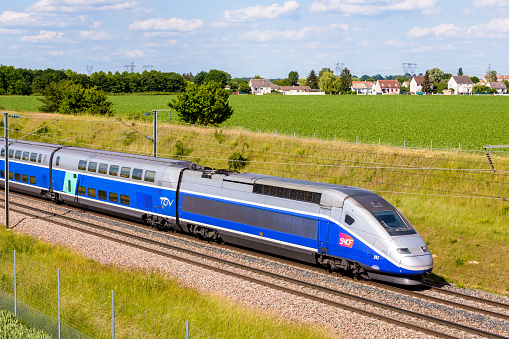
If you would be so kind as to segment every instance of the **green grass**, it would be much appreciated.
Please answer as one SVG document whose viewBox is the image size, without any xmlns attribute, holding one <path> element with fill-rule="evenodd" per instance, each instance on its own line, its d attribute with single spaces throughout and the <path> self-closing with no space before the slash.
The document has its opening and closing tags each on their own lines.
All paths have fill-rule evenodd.
<svg viewBox="0 0 509 339">
<path fill-rule="evenodd" d="M 111 291 L 115 290 L 116 338 L 129 338 L 185 337 L 185 322 L 190 321 L 191 338 L 328 338 L 329 334 L 313 325 L 283 321 L 261 311 L 243 308 L 222 296 L 204 294 L 183 285 L 163 272 L 121 269 L 113 266 L 105 266 L 67 249 L 37 241 L 33 238 L 6 231 L 2 227 L 0 234 L 0 289 L 12 294 L 12 253 L 15 249 L 17 254 L 18 290 L 18 298 L 47 314 L 56 318 L 56 269 L 61 268 L 62 319 L 65 323 L 94 338 L 108 338 L 111 333 Z"/>
<path fill-rule="evenodd" d="M 0 310 L 0 338 L 14 338 L 37 339 L 51 339 L 52 337 L 44 333 L 44 332 L 29 328 L 17 320 L 12 313 L 6 311 Z"/>
</svg>

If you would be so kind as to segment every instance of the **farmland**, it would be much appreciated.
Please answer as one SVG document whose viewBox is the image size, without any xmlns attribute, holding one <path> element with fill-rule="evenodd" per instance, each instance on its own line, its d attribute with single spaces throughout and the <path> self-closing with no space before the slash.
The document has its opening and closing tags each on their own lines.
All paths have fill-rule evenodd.
<svg viewBox="0 0 509 339">
<path fill-rule="evenodd" d="M 301 137 L 333 140 L 335 138 L 350 142 L 357 142 L 367 144 L 378 144 L 379 140 L 384 145 L 430 148 L 432 142 L 434 148 L 447 148 L 456 149 L 461 145 L 461 149 L 479 149 L 485 144 L 508 144 L 509 116 L 509 98 L 488 96 L 320 96 L 283 96 L 279 95 L 257 96 L 230 96 L 230 102 L 235 111 L 233 116 L 222 125 L 228 128 L 241 128 L 256 132 L 275 133 Z M 109 97 L 118 115 L 140 114 L 155 109 L 167 109 L 171 95 L 120 95 Z M 7 110 L 26 112 L 35 112 L 40 105 L 35 97 L 0 97 L 0 106 Z M 159 119 L 166 120 L 168 114 L 163 114 Z"/>
</svg>

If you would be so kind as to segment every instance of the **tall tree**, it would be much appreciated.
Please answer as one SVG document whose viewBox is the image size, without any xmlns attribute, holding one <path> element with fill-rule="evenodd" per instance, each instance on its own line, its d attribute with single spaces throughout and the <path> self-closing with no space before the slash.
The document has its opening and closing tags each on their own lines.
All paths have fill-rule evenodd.
<svg viewBox="0 0 509 339">
<path fill-rule="evenodd" d="M 340 80 L 339 77 L 335 77 L 333 73 L 331 72 L 324 72 L 320 78 L 319 82 L 319 86 L 321 90 L 326 92 L 327 93 L 334 93 L 339 91 L 340 84 Z"/>
<path fill-rule="evenodd" d="M 288 80 L 289 78 L 292 83 L 292 85 L 297 85 L 298 83 L 299 75 L 297 71 L 290 71 L 288 75 Z"/>
<path fill-rule="evenodd" d="M 312 69 L 307 78 L 307 85 L 312 89 L 317 89 L 319 88 L 318 84 L 318 80 L 316 74 L 314 70 L 313 71 Z"/>
<path fill-rule="evenodd" d="M 444 73 L 441 69 L 437 68 L 433 68 L 429 70 L 428 69 L 429 75 L 433 81 L 434 82 L 438 83 L 438 82 L 441 78 Z"/>
<path fill-rule="evenodd" d="M 472 80 L 473 84 L 477 84 L 479 82 L 479 78 L 476 76 L 472 76 L 471 78 L 470 76 L 471 82 Z"/>
<path fill-rule="evenodd" d="M 488 82 L 496 82 L 497 80 L 497 72 L 495 70 L 491 70 L 493 71 L 490 71 L 486 73 Z"/>
<path fill-rule="evenodd" d="M 457 75 L 459 76 L 463 76 L 463 71 L 461 67 L 458 69 Z"/>
<path fill-rule="evenodd" d="M 340 84 L 339 88 L 340 92 L 345 93 L 351 91 L 352 81 L 352 77 L 351 73 L 348 68 L 344 68 L 341 72 L 340 77 Z"/>
<path fill-rule="evenodd" d="M 185 91 L 177 96 L 177 99 L 173 99 L 168 103 L 169 107 L 177 110 L 180 114 L 181 120 L 187 123 L 206 125 L 218 125 L 227 119 L 233 114 L 233 110 L 228 102 L 229 96 L 228 91 L 221 88 L 221 84 L 214 81 L 212 81 L 199 85 L 193 84 L 188 82 Z"/>
<path fill-rule="evenodd" d="M 324 73 L 333 73 L 331 69 L 329 68 L 323 67 L 325 68 L 323 68 L 319 71 L 318 78 L 319 79 L 321 78 Z"/>
<path fill-rule="evenodd" d="M 201 71 L 194 76 L 193 80 L 194 84 L 198 84 L 199 85 L 203 83 L 205 79 L 206 75 L 207 77 L 207 72 L 203 71 Z"/>
<path fill-rule="evenodd" d="M 431 93 L 432 91 L 430 83 L 430 77 L 429 70 L 427 70 L 424 76 L 422 87 L 422 91 L 425 93 Z"/>
</svg>

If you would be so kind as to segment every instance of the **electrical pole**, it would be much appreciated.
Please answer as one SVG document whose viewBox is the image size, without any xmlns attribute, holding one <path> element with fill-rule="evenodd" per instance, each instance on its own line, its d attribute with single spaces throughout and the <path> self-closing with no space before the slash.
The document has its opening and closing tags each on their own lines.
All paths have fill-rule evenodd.
<svg viewBox="0 0 509 339">
<path fill-rule="evenodd" d="M 5 187 L 4 185 L 5 193 L 5 229 L 8 230 L 10 225 L 9 220 L 9 165 L 8 161 L 9 157 L 9 152 L 8 148 L 9 144 L 8 135 L 8 113 L 4 113 L 4 124 L 5 132 L 4 136 L 5 142 L 5 151 L 4 158 L 5 160 L 4 179 Z"/>
<path fill-rule="evenodd" d="M 153 156 L 156 157 L 157 157 L 157 110 L 153 110 Z"/>
</svg>

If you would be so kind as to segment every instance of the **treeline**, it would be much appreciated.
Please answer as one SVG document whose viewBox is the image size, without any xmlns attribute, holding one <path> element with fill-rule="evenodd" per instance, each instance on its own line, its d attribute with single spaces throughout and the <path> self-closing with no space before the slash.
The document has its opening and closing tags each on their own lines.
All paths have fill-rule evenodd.
<svg viewBox="0 0 509 339">
<path fill-rule="evenodd" d="M 185 88 L 185 83 L 184 76 L 173 72 L 167 73 L 153 70 L 140 73 L 118 72 L 95 72 L 90 75 L 82 74 L 69 70 L 56 70 L 52 69 L 40 70 L 33 70 L 8 66 L 0 65 L 0 95 L 20 95 L 43 94 L 45 89 L 52 83 L 58 83 L 64 80 L 68 80 L 87 89 L 96 87 L 98 89 L 108 93 L 128 93 L 151 92 L 182 92 Z"/>
</svg>

